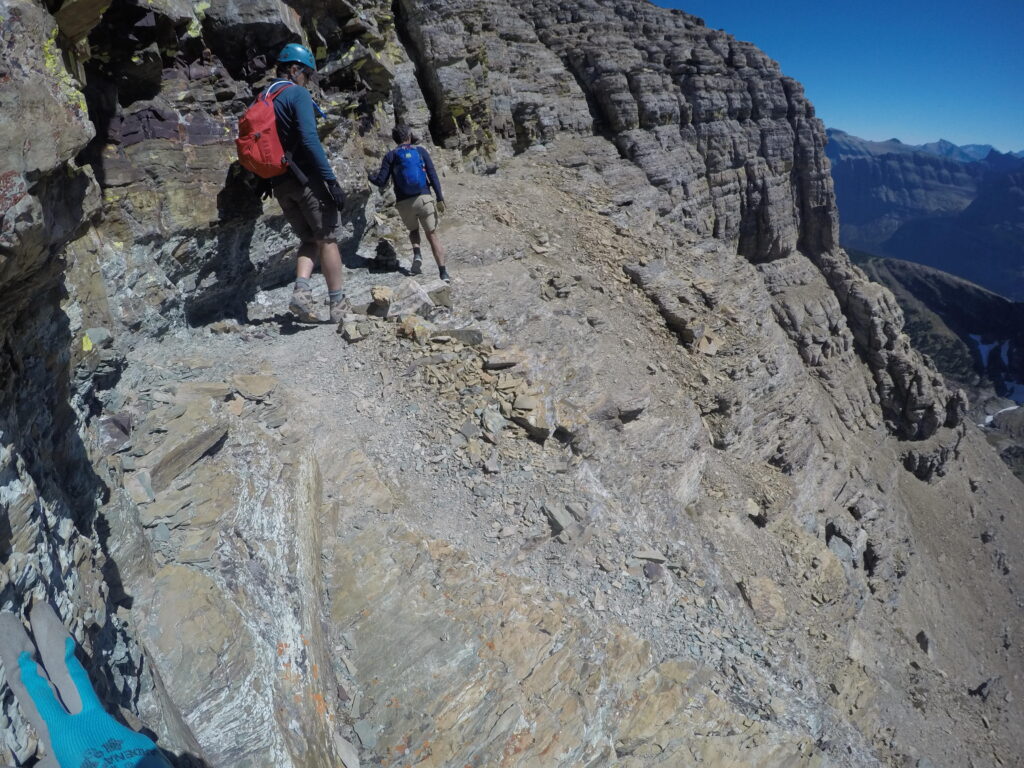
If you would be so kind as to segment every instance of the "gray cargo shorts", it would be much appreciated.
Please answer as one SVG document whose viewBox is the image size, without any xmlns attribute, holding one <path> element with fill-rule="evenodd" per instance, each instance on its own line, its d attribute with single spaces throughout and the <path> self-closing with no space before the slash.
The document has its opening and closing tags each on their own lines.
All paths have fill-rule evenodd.
<svg viewBox="0 0 1024 768">
<path fill-rule="evenodd" d="M 287 220 L 302 242 L 327 241 L 337 241 L 340 236 L 340 214 L 332 198 L 318 195 L 311 186 L 304 186 L 290 174 L 274 187 L 274 195 L 280 205 Z"/>
</svg>

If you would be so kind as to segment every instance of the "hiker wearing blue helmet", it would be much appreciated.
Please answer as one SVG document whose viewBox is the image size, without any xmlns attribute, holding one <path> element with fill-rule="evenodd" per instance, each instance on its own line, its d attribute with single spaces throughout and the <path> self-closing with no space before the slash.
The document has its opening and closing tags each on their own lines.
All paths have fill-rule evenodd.
<svg viewBox="0 0 1024 768">
<path fill-rule="evenodd" d="M 331 322 L 339 322 L 349 308 L 344 294 L 342 261 L 338 245 L 340 214 L 345 202 L 345 196 L 328 161 L 316 129 L 316 115 L 319 111 L 306 87 L 317 69 L 312 51 L 303 45 L 292 43 L 282 49 L 277 60 L 277 78 L 264 92 L 270 94 L 279 91 L 273 99 L 277 130 L 289 161 L 289 172 L 270 180 L 274 195 L 301 243 L 298 251 L 295 286 L 289 309 L 301 322 L 319 322 L 309 282 L 317 259 L 328 286 Z"/>
</svg>

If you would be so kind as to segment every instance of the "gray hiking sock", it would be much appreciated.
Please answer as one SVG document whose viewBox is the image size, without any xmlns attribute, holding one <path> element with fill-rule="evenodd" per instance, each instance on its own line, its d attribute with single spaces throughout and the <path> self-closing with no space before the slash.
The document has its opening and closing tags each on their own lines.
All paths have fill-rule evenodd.
<svg viewBox="0 0 1024 768">
<path fill-rule="evenodd" d="M 78 691 L 72 680 L 65 661 L 66 643 L 70 634 L 49 603 L 38 603 L 32 607 L 29 618 L 33 637 L 42 663 L 70 714 L 78 714 L 82 709 L 82 702 Z"/>
<path fill-rule="evenodd" d="M 21 652 L 27 652 L 38 660 L 36 650 L 22 622 L 15 614 L 5 611 L 0 614 L 0 664 L 4 669 L 4 676 L 8 685 L 22 706 L 22 713 L 41 737 L 49 744 L 49 732 L 39 713 L 34 706 L 21 678 L 18 662 Z"/>
<path fill-rule="evenodd" d="M 298 277 L 300 278 L 296 278 L 295 283 L 294 290 L 299 291 L 311 291 L 310 278 Z"/>
<path fill-rule="evenodd" d="M 340 289 L 328 292 L 329 299 L 330 303 L 334 304 L 342 301 L 345 297 L 344 289 Z"/>
</svg>

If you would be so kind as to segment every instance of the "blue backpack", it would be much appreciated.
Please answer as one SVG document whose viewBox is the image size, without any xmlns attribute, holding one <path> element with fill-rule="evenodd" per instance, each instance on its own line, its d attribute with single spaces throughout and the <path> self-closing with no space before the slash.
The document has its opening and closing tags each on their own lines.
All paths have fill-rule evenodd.
<svg viewBox="0 0 1024 768">
<path fill-rule="evenodd" d="M 401 145 L 395 151 L 394 180 L 396 191 L 403 195 L 420 194 L 426 193 L 429 189 L 425 165 L 418 148 L 410 145 Z"/>
</svg>

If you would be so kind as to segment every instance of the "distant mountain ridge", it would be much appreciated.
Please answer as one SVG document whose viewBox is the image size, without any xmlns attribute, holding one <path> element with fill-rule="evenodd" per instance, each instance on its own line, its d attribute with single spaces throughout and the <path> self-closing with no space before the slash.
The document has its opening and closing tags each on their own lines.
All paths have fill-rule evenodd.
<svg viewBox="0 0 1024 768">
<path fill-rule="evenodd" d="M 840 235 L 843 246 L 927 265 L 962 277 L 1014 300 L 1024 299 L 1024 157 L 999 152 L 988 145 L 958 146 L 943 140 L 920 146 L 908 145 L 896 139 L 870 141 L 830 128 L 826 153 L 831 160 L 841 224 Z"/>
<path fill-rule="evenodd" d="M 830 141 L 836 141 L 848 151 L 858 149 L 875 155 L 893 153 L 911 154 L 921 152 L 938 157 L 955 160 L 962 163 L 972 163 L 986 160 L 994 152 L 997 157 L 1006 156 L 1024 160 L 1024 150 L 1014 151 L 1003 153 L 990 144 L 976 144 L 958 145 L 945 139 L 917 145 L 908 144 L 895 137 L 880 141 L 864 139 L 835 128 L 828 128 L 826 132 Z"/>
<path fill-rule="evenodd" d="M 914 145 L 913 148 L 936 156 L 945 157 L 963 162 L 974 162 L 986 159 L 993 152 L 1000 154 L 1009 154 L 1016 157 L 1024 158 L 1024 150 L 1010 153 L 1000 153 L 990 144 L 971 144 L 959 146 L 945 139 L 941 139 L 937 141 L 919 145 Z"/>
</svg>

